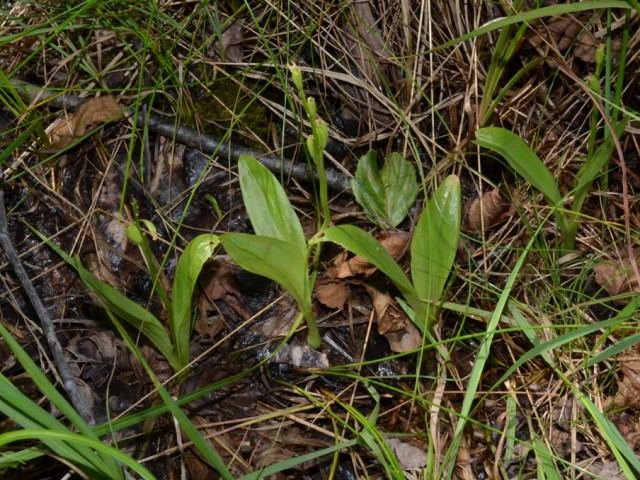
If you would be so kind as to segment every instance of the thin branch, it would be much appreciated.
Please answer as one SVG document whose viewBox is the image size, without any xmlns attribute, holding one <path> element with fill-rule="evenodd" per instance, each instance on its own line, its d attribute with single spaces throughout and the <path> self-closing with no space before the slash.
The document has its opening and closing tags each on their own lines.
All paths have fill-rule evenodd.
<svg viewBox="0 0 640 480">
<path fill-rule="evenodd" d="M 94 426 L 96 422 L 92 411 L 85 402 L 79 390 L 74 376 L 71 372 L 64 356 L 62 347 L 56 335 L 54 324 L 48 312 L 37 293 L 12 244 L 8 231 L 7 221 L 4 197 L 4 174 L 0 169 L 0 243 L 39 320 L 49 347 L 51 351 L 56 368 L 71 402 L 78 413 L 89 426 Z"/>
<path fill-rule="evenodd" d="M 213 154 L 237 163 L 241 155 L 247 155 L 255 158 L 271 171 L 278 174 L 282 173 L 298 180 L 307 182 L 311 180 L 311 176 L 309 168 L 306 164 L 263 153 L 229 142 L 223 142 L 213 136 L 199 132 L 193 129 L 178 125 L 172 120 L 151 113 L 147 115 L 137 115 L 137 127 L 142 129 L 146 128 L 155 133 L 165 136 L 190 147 L 198 149 L 207 154 Z M 16 80 L 11 80 L 12 84 L 17 91 L 32 101 L 38 101 L 49 100 L 51 105 L 57 108 L 75 108 L 85 101 L 77 96 L 66 94 L 60 95 L 36 86 Z M 331 170 L 326 170 L 327 185 L 333 190 L 350 192 L 350 178 L 342 173 Z M 317 180 L 317 173 L 314 169 L 314 175 Z M 129 108 L 129 113 L 133 112 Z"/>
</svg>

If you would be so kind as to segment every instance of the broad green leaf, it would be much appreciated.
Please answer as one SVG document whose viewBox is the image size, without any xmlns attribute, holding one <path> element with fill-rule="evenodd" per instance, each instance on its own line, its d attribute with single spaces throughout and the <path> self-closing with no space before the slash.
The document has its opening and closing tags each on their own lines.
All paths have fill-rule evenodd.
<svg viewBox="0 0 640 480">
<path fill-rule="evenodd" d="M 192 329 L 192 302 L 193 292 L 198 278 L 204 264 L 214 253 L 220 242 L 218 236 L 211 234 L 203 234 L 191 240 L 182 253 L 177 264 L 175 278 L 173 285 L 172 300 L 173 309 L 170 321 L 170 326 L 175 349 L 179 364 L 183 367 L 189 363 L 189 348 Z"/>
<path fill-rule="evenodd" d="M 280 239 L 262 236 L 238 233 L 225 233 L 219 239 L 227 252 L 239 266 L 248 271 L 268 278 L 279 284 L 293 295 L 306 318 L 311 311 L 311 300 L 309 284 L 307 260 L 305 250 L 292 243 Z"/>
<path fill-rule="evenodd" d="M 420 217 L 416 226 L 411 245 L 411 275 L 416 292 L 421 299 L 435 302 L 441 298 L 456 255 L 460 233 L 461 207 L 461 194 L 459 177 L 450 174 L 444 181 L 427 204 Z M 430 318 L 423 318 L 426 326 L 429 322 Z M 431 310 L 428 302 L 426 312 Z"/>
<path fill-rule="evenodd" d="M 557 187 L 554 177 L 541 160 L 521 138 L 512 132 L 500 127 L 486 127 L 477 130 L 475 143 L 483 147 L 494 150 L 505 158 L 513 170 L 526 180 L 545 196 L 546 200 L 553 206 L 560 206 L 562 197 Z"/>
<path fill-rule="evenodd" d="M 352 181 L 352 187 L 356 200 L 360 204 L 371 221 L 383 227 L 390 225 L 395 227 L 403 221 L 418 195 L 415 167 L 398 153 L 391 153 L 386 159 L 382 169 L 378 169 L 376 152 L 372 150 L 359 159 L 355 177 Z"/>
<path fill-rule="evenodd" d="M 239 162 L 240 181 L 244 203 L 255 233 L 260 236 L 275 238 L 294 245 L 303 252 L 306 248 L 306 241 L 299 221 L 284 190 L 273 174 L 255 159 L 247 156 L 241 156 Z"/>
<path fill-rule="evenodd" d="M 414 310 L 419 313 L 424 311 L 424 304 L 420 301 L 415 289 L 408 278 L 400 267 L 378 240 L 360 228 L 352 225 L 342 225 L 329 228 L 324 232 L 323 241 L 330 241 L 339 245 L 355 254 L 364 258 L 377 268 L 393 282 L 403 296 Z"/>
</svg>

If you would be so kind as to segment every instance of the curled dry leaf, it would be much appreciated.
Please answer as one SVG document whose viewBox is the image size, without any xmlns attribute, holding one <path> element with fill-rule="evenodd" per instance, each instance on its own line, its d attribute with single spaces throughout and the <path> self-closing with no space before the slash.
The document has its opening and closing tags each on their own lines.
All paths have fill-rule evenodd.
<svg viewBox="0 0 640 480">
<path fill-rule="evenodd" d="M 224 62 L 239 63 L 243 60 L 244 48 L 243 50 L 244 34 L 244 24 L 243 20 L 235 20 L 225 29 L 224 29 L 219 39 L 214 42 L 212 49 L 208 53 L 212 56 L 216 56 Z"/>
<path fill-rule="evenodd" d="M 341 255 L 334 259 L 334 266 L 327 271 L 327 276 L 331 278 L 347 278 L 358 275 L 370 276 L 378 269 L 361 256 L 355 256 L 346 261 L 346 256 Z M 409 239 L 409 233 L 401 231 L 395 231 L 391 232 L 386 232 L 376 238 L 395 260 L 400 259 L 405 253 Z"/>
<path fill-rule="evenodd" d="M 426 466 L 428 462 L 427 453 L 427 447 L 425 446 L 420 447 L 400 440 L 395 438 L 387 439 L 387 443 L 396 455 L 403 470 L 415 470 L 420 469 Z"/>
<path fill-rule="evenodd" d="M 382 291 L 372 284 L 365 284 L 365 287 L 371 298 L 375 310 L 379 333 L 387 338 L 391 349 L 395 352 L 401 353 L 416 349 L 422 344 L 422 339 L 418 329 L 404 313 L 397 310 L 393 304 L 393 300 L 388 293 Z"/>
<path fill-rule="evenodd" d="M 470 233 L 483 231 L 490 228 L 514 213 L 514 207 L 503 196 L 500 191 L 496 188 L 475 199 L 469 205 L 463 223 L 463 230 Z"/>
<path fill-rule="evenodd" d="M 68 146 L 85 135 L 89 130 L 92 125 L 114 120 L 120 117 L 124 111 L 122 107 L 113 96 L 108 95 L 91 99 L 82 104 L 75 112 L 57 120 L 48 127 L 46 131 L 48 135 L 52 150 L 59 150 Z"/>
<path fill-rule="evenodd" d="M 621 258 L 617 261 L 609 261 L 598 264 L 594 268 L 595 280 L 609 295 L 614 296 L 627 293 L 640 291 L 640 282 L 635 273 L 632 262 L 637 262 L 640 255 L 640 247 L 633 250 L 633 259 L 626 257 Z"/>
</svg>

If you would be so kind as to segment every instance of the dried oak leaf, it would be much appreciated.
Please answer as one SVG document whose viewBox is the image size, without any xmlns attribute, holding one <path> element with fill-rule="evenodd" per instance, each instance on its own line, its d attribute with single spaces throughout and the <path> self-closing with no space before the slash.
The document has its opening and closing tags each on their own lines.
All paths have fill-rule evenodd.
<svg viewBox="0 0 640 480">
<path fill-rule="evenodd" d="M 628 257 L 623 257 L 616 261 L 609 261 L 598 264 L 594 268 L 595 280 L 609 295 L 614 296 L 627 293 L 640 291 L 640 284 L 633 267 L 632 262 L 637 262 L 640 255 L 640 247 L 633 250 L 633 260 Z"/>
<path fill-rule="evenodd" d="M 350 290 L 343 280 L 327 278 L 326 276 L 318 281 L 316 285 L 316 297 L 319 302 L 332 309 L 341 309 L 349 298 L 350 296 Z"/>
<path fill-rule="evenodd" d="M 418 348 L 422 343 L 422 338 L 418 329 L 405 314 L 399 311 L 394 307 L 392 299 L 387 292 L 382 291 L 372 284 L 364 284 L 365 287 L 371 298 L 375 310 L 379 333 L 386 337 L 392 350 L 399 353 L 406 352 Z"/>
<path fill-rule="evenodd" d="M 513 205 L 504 198 L 499 189 L 496 188 L 473 200 L 469 205 L 463 223 L 463 230 L 470 233 L 483 231 L 490 228 L 514 213 Z"/>
<path fill-rule="evenodd" d="M 341 255 L 334 259 L 334 266 L 326 272 L 330 278 L 347 278 L 359 275 L 371 276 L 378 269 L 361 256 L 355 256 L 347 261 L 345 255 Z M 391 232 L 386 232 L 377 238 L 390 255 L 397 261 L 402 256 L 406 250 L 409 239 L 409 233 L 401 231 L 395 231 Z"/>
<path fill-rule="evenodd" d="M 114 97 L 110 95 L 89 99 L 79 107 L 77 111 L 55 121 L 46 130 L 52 150 L 59 150 L 68 146 L 85 135 L 92 125 L 114 120 L 118 118 L 123 114 L 124 110 Z"/>
</svg>

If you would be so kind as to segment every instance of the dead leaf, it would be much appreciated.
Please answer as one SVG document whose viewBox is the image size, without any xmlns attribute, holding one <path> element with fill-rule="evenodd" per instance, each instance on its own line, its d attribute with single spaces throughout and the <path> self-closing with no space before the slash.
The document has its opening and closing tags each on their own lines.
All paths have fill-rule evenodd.
<svg viewBox="0 0 640 480">
<path fill-rule="evenodd" d="M 535 47 L 540 49 L 542 54 L 547 55 L 553 46 L 558 52 L 563 53 L 573 46 L 573 55 L 586 63 L 593 63 L 596 61 L 595 56 L 599 42 L 591 31 L 586 29 L 584 24 L 579 18 L 573 17 L 560 17 L 544 24 L 536 31 L 526 37 L 529 43 Z M 613 51 L 617 54 L 620 49 L 620 38 L 613 41 Z"/>
<path fill-rule="evenodd" d="M 422 344 L 422 338 L 418 329 L 405 314 L 397 309 L 393 300 L 390 295 L 371 284 L 365 284 L 364 286 L 371 297 L 375 312 L 378 326 L 378 332 L 388 340 L 390 347 L 394 352 L 401 353 L 416 349 Z"/>
<path fill-rule="evenodd" d="M 426 447 L 421 447 L 405 442 L 403 442 L 395 438 L 386 439 L 388 445 L 395 454 L 403 470 L 413 470 L 420 469 L 426 466 L 428 460 Z"/>
<path fill-rule="evenodd" d="M 582 461 L 590 464 L 584 466 L 586 472 L 588 472 L 589 476 L 611 480 L 626 480 L 629 478 L 616 461 L 604 463 L 599 461 L 593 462 L 593 459 Z"/>
<path fill-rule="evenodd" d="M 633 267 L 632 262 L 638 263 L 638 258 L 640 255 L 640 247 L 633 250 L 633 259 L 631 260 L 627 257 L 623 257 L 616 261 L 609 261 L 598 264 L 594 268 L 595 280 L 609 295 L 613 296 L 640 291 L 640 284 Z"/>
<path fill-rule="evenodd" d="M 113 121 L 123 115 L 124 109 L 112 95 L 106 95 L 88 100 L 79 107 L 75 112 L 57 120 L 50 125 L 46 130 L 52 150 L 56 151 L 66 147 L 82 137 L 89 131 L 91 126 L 109 121 Z"/>
<path fill-rule="evenodd" d="M 327 355 L 312 348 L 306 343 L 301 344 L 294 341 L 290 344 L 286 344 L 277 352 L 272 361 L 275 363 L 292 365 L 299 368 L 328 368 L 330 365 Z"/>
<path fill-rule="evenodd" d="M 206 297 L 212 306 L 218 300 L 222 300 L 237 314 L 246 321 L 253 315 L 250 311 L 243 306 L 244 296 L 242 294 L 229 265 L 224 259 L 215 259 L 207 262 L 202 271 L 200 278 L 200 283 Z"/>
<path fill-rule="evenodd" d="M 484 231 L 499 223 L 509 216 L 513 214 L 515 210 L 511 204 L 504 198 L 499 189 L 495 188 L 472 201 L 468 207 L 466 215 L 463 224 L 463 230 L 470 233 Z"/>
<path fill-rule="evenodd" d="M 370 276 L 378 269 L 361 256 L 354 256 L 349 260 L 345 260 L 346 256 L 341 255 L 334 259 L 334 267 L 328 269 L 327 274 L 330 278 L 347 278 L 358 275 Z M 376 238 L 395 260 L 399 260 L 404 254 L 406 250 L 409 238 L 409 233 L 402 231 L 394 231 L 390 232 L 386 232 Z"/>
<path fill-rule="evenodd" d="M 330 308 L 335 309 L 342 309 L 350 296 L 350 290 L 344 281 L 328 278 L 325 276 L 318 281 L 316 285 L 316 297 L 321 303 Z"/>
<path fill-rule="evenodd" d="M 211 56 L 216 56 L 224 62 L 237 63 L 242 63 L 244 51 L 243 47 L 244 39 L 244 24 L 243 20 L 235 20 L 222 33 L 220 39 L 213 43 L 213 52 L 209 52 Z"/>
<path fill-rule="evenodd" d="M 618 390 L 615 396 L 608 398 L 603 404 L 603 409 L 608 409 L 612 407 L 620 409 L 634 408 L 635 409 L 640 408 L 640 397 L 638 393 L 640 390 L 640 355 L 634 350 L 632 354 L 628 355 L 622 355 L 618 358 L 620 369 L 624 375 L 618 382 Z"/>
</svg>

